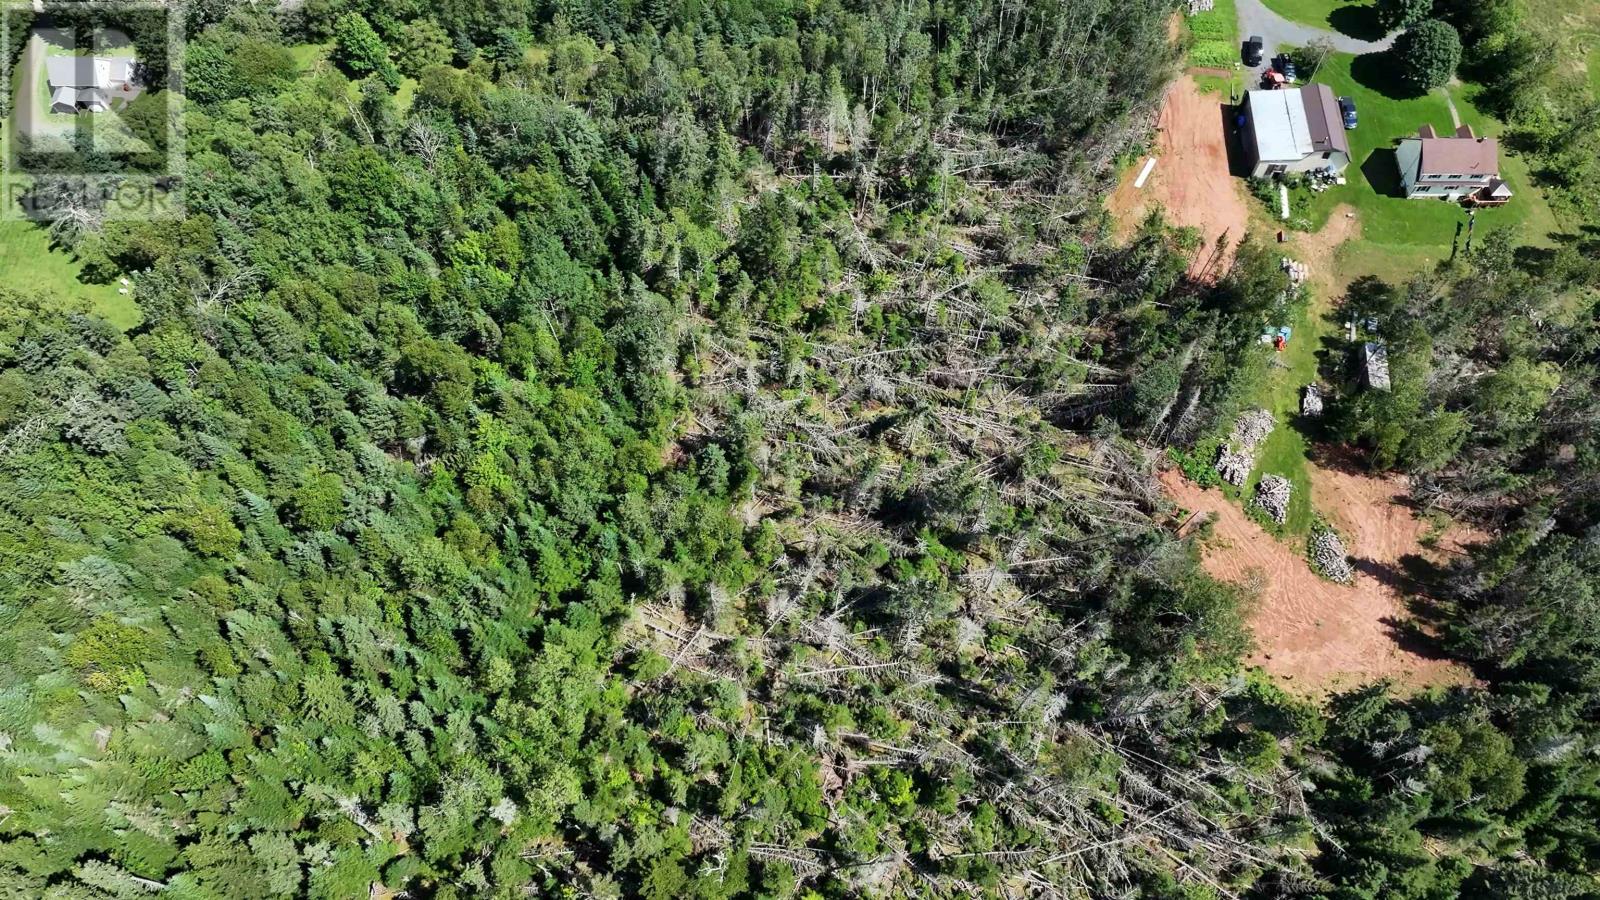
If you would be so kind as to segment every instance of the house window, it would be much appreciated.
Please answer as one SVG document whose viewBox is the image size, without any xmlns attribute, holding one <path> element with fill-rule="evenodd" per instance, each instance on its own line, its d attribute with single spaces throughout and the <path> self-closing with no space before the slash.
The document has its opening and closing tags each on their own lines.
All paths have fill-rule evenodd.
<svg viewBox="0 0 1600 900">
<path fill-rule="evenodd" d="M 1451 174 L 1445 177 L 1449 180 L 1460 180 L 1463 176 L 1460 174 Z"/>
<path fill-rule="evenodd" d="M 1321 158 L 1325 160 L 1331 159 L 1331 151 L 1326 151 L 1321 154 Z"/>
<path fill-rule="evenodd" d="M 1416 187 L 1416 193 L 1427 193 L 1431 191 L 1430 187 L 1426 185 L 1420 185 Z"/>
</svg>

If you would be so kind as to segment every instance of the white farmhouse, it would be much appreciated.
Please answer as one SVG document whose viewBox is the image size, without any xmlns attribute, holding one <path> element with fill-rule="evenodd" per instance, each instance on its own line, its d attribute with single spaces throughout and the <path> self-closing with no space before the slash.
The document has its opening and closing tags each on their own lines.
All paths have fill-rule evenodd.
<svg viewBox="0 0 1600 900">
<path fill-rule="evenodd" d="M 53 56 L 46 59 L 46 73 L 51 95 L 51 113 L 74 113 L 80 110 L 99 112 L 109 110 L 112 94 L 130 91 L 135 60 L 129 57 Z"/>
</svg>

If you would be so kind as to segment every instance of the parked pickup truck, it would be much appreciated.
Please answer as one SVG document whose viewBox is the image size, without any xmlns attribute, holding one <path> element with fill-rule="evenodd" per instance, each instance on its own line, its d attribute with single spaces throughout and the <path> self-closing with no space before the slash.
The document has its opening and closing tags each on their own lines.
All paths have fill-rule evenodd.
<svg viewBox="0 0 1600 900">
<path fill-rule="evenodd" d="M 1259 36 L 1251 36 L 1243 44 L 1241 56 L 1243 64 L 1249 67 L 1259 66 L 1262 62 L 1264 50 L 1264 39 Z"/>
</svg>

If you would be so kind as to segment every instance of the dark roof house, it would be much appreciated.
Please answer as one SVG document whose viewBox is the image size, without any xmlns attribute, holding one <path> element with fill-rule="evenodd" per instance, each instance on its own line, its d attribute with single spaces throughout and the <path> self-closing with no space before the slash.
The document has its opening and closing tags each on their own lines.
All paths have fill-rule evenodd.
<svg viewBox="0 0 1600 900">
<path fill-rule="evenodd" d="M 1408 199 L 1433 198 L 1460 200 L 1479 205 L 1499 205 L 1509 200 L 1513 193 L 1500 175 L 1498 141 L 1492 137 L 1477 137 L 1469 125 L 1460 125 L 1453 135 L 1441 136 L 1429 124 L 1419 127 L 1417 137 L 1404 139 L 1396 151 L 1404 194 Z"/>
</svg>

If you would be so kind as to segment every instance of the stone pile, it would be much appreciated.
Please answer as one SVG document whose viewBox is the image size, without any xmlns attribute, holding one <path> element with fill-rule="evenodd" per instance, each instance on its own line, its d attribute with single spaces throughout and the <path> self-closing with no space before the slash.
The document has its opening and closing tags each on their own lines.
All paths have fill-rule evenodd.
<svg viewBox="0 0 1600 900">
<path fill-rule="evenodd" d="M 1328 528 L 1320 528 L 1314 531 L 1308 543 L 1308 553 L 1313 567 L 1324 576 L 1339 583 L 1350 583 L 1353 579 L 1354 571 L 1347 552 L 1338 533 Z"/>
<path fill-rule="evenodd" d="M 1225 482 L 1237 486 L 1242 485 L 1247 478 L 1253 466 L 1253 458 L 1232 451 L 1225 447 L 1220 452 L 1214 468 Z"/>
<path fill-rule="evenodd" d="M 1263 409 L 1254 409 L 1246 412 L 1239 417 L 1227 444 L 1220 451 L 1214 467 L 1226 483 L 1242 486 L 1253 466 L 1259 448 L 1274 428 L 1275 421 L 1271 413 Z"/>
<path fill-rule="evenodd" d="M 1292 483 L 1286 478 L 1273 474 L 1263 475 L 1257 486 L 1256 504 L 1262 508 L 1277 522 L 1281 524 L 1286 520 L 1289 502 L 1292 490 Z"/>
<path fill-rule="evenodd" d="M 1323 401 L 1321 391 L 1317 384 L 1313 383 L 1305 386 L 1303 393 L 1301 411 L 1303 416 L 1316 417 L 1321 415 L 1323 411 Z"/>
</svg>

